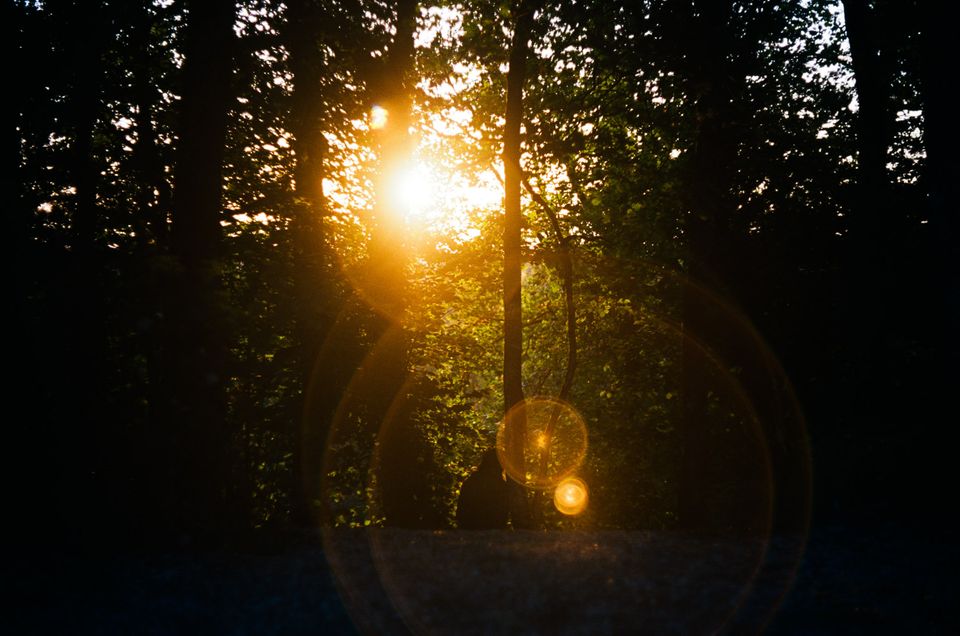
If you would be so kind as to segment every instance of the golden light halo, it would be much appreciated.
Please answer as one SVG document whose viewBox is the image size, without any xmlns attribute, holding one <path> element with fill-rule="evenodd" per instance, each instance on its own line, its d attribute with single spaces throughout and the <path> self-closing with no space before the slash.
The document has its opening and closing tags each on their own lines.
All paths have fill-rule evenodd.
<svg viewBox="0 0 960 636">
<path fill-rule="evenodd" d="M 539 396 L 530 398 L 512 408 L 500 423 L 497 436 L 497 449 L 501 464 L 510 478 L 527 487 L 548 490 L 578 469 L 587 451 L 587 431 L 585 421 L 572 406 L 555 398 Z M 526 435 L 523 441 L 525 462 L 522 466 L 512 459 L 507 449 L 509 445 L 508 435 L 513 431 L 509 423 L 525 422 Z M 541 455 L 544 451 L 549 453 L 545 472 L 540 471 Z M 552 436 L 546 435 L 551 418 L 557 418 Z"/>
<path fill-rule="evenodd" d="M 589 493 L 586 484 L 580 478 L 570 477 L 561 481 L 557 486 L 554 492 L 554 504 L 558 511 L 565 515 L 572 516 L 578 515 L 586 508 L 589 498 Z"/>
</svg>

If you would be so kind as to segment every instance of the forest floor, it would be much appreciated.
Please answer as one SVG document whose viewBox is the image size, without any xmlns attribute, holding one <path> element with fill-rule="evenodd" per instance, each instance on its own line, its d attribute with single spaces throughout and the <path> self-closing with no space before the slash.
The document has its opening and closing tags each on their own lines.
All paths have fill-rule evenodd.
<svg viewBox="0 0 960 636">
<path fill-rule="evenodd" d="M 656 532 L 436 532 L 386 529 L 308 533 L 262 549 L 59 557 L 26 553 L 8 545 L 4 577 L 7 608 L 0 620 L 0 633 L 9 634 L 403 634 L 574 634 L 619 633 L 680 634 L 718 633 L 825 634 L 960 634 L 957 600 L 958 548 L 948 537 L 921 537 L 892 529 L 861 532 L 839 527 L 812 532 L 809 541 L 784 536 L 768 541 L 695 538 Z"/>
</svg>

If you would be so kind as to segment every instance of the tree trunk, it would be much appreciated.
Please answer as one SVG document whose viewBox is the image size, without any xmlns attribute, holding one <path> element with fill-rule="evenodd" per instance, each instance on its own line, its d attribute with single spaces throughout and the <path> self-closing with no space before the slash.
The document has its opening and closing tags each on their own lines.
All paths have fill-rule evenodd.
<svg viewBox="0 0 960 636">
<path fill-rule="evenodd" d="M 689 280 L 684 287 L 682 301 L 683 331 L 681 362 L 681 458 L 678 477 L 678 526 L 687 532 L 767 532 L 773 524 L 784 530 L 802 530 L 807 519 L 807 459 L 803 426 L 785 404 L 789 401 L 781 370 L 738 305 L 747 305 L 758 290 L 750 289 L 748 271 L 765 266 L 750 249 L 743 230 L 737 227 L 737 164 L 742 131 L 751 122 L 741 98 L 746 92 L 738 67 L 734 4 L 714 2 L 693 7 L 688 17 L 688 47 L 686 76 L 697 124 L 684 191 L 687 197 L 683 232 L 687 246 Z M 735 409 L 734 424 L 720 412 Z"/>
<path fill-rule="evenodd" d="M 932 306 L 926 319 L 932 326 L 925 339 L 934 354 L 935 363 L 929 394 L 935 397 L 922 411 L 922 420 L 927 427 L 921 452 L 926 459 L 926 469 L 920 480 L 925 497 L 917 497 L 930 526 L 943 526 L 951 514 L 942 505 L 953 496 L 955 452 L 953 445 L 943 443 L 941 414 L 954 412 L 957 371 L 960 366 L 960 265 L 956 252 L 957 239 L 960 234 L 960 153 L 960 122 L 956 115 L 956 100 L 951 79 L 956 73 L 955 59 L 951 53 L 954 24 L 952 6 L 947 3 L 926 2 L 922 4 L 921 43 L 921 82 L 923 105 L 923 135 L 926 154 L 925 183 L 928 196 L 929 258 L 925 263 L 929 278 L 927 285 Z"/>
<path fill-rule="evenodd" d="M 232 66 L 234 3 L 230 0 L 196 0 L 190 2 L 182 77 L 180 128 L 174 179 L 175 187 L 172 215 L 171 246 L 179 268 L 172 282 L 173 295 L 167 301 L 165 349 L 168 394 L 167 425 L 173 430 L 173 461 L 169 478 L 173 488 L 175 520 L 182 529 L 213 537 L 242 522 L 242 514 L 231 486 L 233 435 L 228 426 L 225 399 L 228 336 L 222 297 L 223 288 L 220 276 L 221 163 L 223 158 Z"/>
<path fill-rule="evenodd" d="M 139 247 L 144 250 L 151 244 L 151 252 L 169 247 L 168 215 L 170 211 L 171 195 L 154 121 L 157 114 L 160 94 L 156 86 L 155 61 L 150 51 L 154 21 L 147 8 L 141 4 L 130 8 L 133 35 L 132 41 L 137 47 L 131 60 L 135 70 L 133 89 L 137 112 L 136 123 L 137 141 L 134 147 L 134 173 L 137 179 L 136 200 L 137 219 L 135 224 Z"/>
<path fill-rule="evenodd" d="M 84 526 L 91 529 L 108 514 L 101 507 L 109 498 L 104 481 L 108 460 L 103 451 L 111 442 L 111 418 L 103 413 L 103 403 L 106 398 L 108 341 L 105 325 L 107 310 L 105 294 L 105 255 L 97 235 L 103 232 L 103 220 L 98 202 L 101 162 L 95 142 L 98 122 L 102 114 L 102 93 L 105 79 L 103 55 L 112 34 L 108 27 L 110 18 L 102 2 L 67 2 L 60 7 L 55 17 L 69 27 L 61 62 L 69 71 L 70 90 L 67 115 L 71 145 L 68 174 L 75 191 L 70 220 L 70 249 L 63 302 L 73 310 L 65 324 L 68 336 L 60 365 L 70 378 L 61 397 L 88 426 L 66 426 L 60 435 L 65 460 L 62 465 L 72 466 L 73 471 L 64 471 L 64 485 L 82 493 L 67 506 L 65 517 L 86 519 Z"/>
<path fill-rule="evenodd" d="M 839 312 L 842 341 L 851 380 L 846 389 L 847 397 L 836 410 L 851 434 L 860 433 L 872 436 L 889 434 L 895 418 L 888 417 L 894 409 L 873 398 L 879 392 L 898 390 L 899 356 L 898 336 L 904 323 L 889 306 L 891 291 L 910 283 L 904 280 L 905 271 L 890 255 L 909 248 L 909 240 L 905 241 L 906 217 L 893 202 L 894 192 L 887 173 L 888 149 L 893 143 L 894 114 L 891 102 L 891 84 L 895 76 L 889 60 L 892 53 L 885 48 L 887 21 L 881 11 L 891 10 L 879 3 L 872 7 L 864 0 L 844 0 L 843 7 L 853 66 L 858 102 L 857 124 L 858 174 L 846 245 L 841 256 L 842 301 Z"/>
<path fill-rule="evenodd" d="M 532 186 L 527 177 L 523 174 L 522 182 L 529 195 L 534 199 L 547 215 L 557 243 L 559 265 L 558 269 L 561 277 L 564 296 L 567 344 L 567 356 L 565 373 L 557 397 L 559 402 L 551 411 L 551 415 L 544 432 L 544 442 L 539 454 L 538 474 L 542 481 L 547 475 L 553 437 L 562 409 L 559 403 L 565 402 L 568 398 L 573 385 L 577 362 L 577 338 L 573 264 L 570 247 L 570 238 L 561 228 L 557 214 L 542 196 Z"/>
<path fill-rule="evenodd" d="M 429 503 L 428 469 L 433 459 L 425 453 L 423 436 L 414 420 L 409 388 L 408 357 L 410 341 L 402 320 L 408 304 L 406 271 L 409 266 L 404 216 L 406 212 L 392 187 L 400 174 L 411 166 L 414 141 L 409 132 L 412 119 L 414 79 L 414 43 L 419 3 L 415 0 L 400 0 L 395 5 L 395 34 L 383 65 L 373 80 L 374 105 L 386 110 L 386 124 L 376 132 L 379 152 L 379 172 L 375 184 L 375 204 L 371 220 L 371 238 L 365 287 L 363 291 L 377 313 L 368 331 L 375 347 L 363 363 L 362 374 L 368 378 L 361 391 L 371 423 L 378 428 L 375 455 L 381 510 L 387 525 L 406 527 L 437 526 L 439 522 Z"/>
<path fill-rule="evenodd" d="M 701 343 L 710 348 L 722 340 L 722 336 L 714 333 L 717 324 L 716 307 L 697 287 L 704 284 L 722 294 L 726 292 L 728 267 L 722 255 L 729 251 L 730 191 L 737 151 L 730 133 L 733 124 L 731 74 L 727 58 L 731 49 L 728 31 L 732 8 L 729 2 L 714 2 L 696 11 L 691 6 L 687 17 L 689 49 L 688 87 L 695 101 L 694 108 L 699 125 L 690 158 L 690 169 L 685 186 L 688 199 L 684 228 L 688 257 L 688 275 L 692 282 L 684 288 L 682 312 L 684 337 L 682 348 L 681 371 L 682 398 L 681 455 L 678 482 L 678 524 L 685 530 L 697 532 L 711 528 L 715 521 L 705 494 L 706 469 L 709 461 L 711 428 L 708 418 L 711 371 Z"/>
<path fill-rule="evenodd" d="M 509 417 L 513 408 L 525 400 L 522 383 L 522 316 L 521 283 L 522 250 L 521 169 L 521 126 L 523 115 L 522 103 L 530 36 L 537 2 L 526 0 L 514 8 L 515 27 L 510 47 L 503 149 L 505 208 L 503 238 L 504 262 L 503 277 L 504 334 L 503 380 L 506 453 L 510 464 L 520 475 L 525 474 L 526 418 L 524 409 L 518 409 Z M 515 526 L 528 526 L 530 514 L 525 491 L 522 485 L 511 481 L 510 512 Z"/>
<path fill-rule="evenodd" d="M 844 13 L 854 71 L 858 101 L 857 130 L 859 184 L 859 204 L 854 228 L 865 234 L 868 230 L 875 238 L 876 231 L 892 221 L 882 214 L 888 188 L 887 169 L 887 150 L 892 141 L 892 126 L 890 110 L 889 86 L 892 78 L 887 63 L 887 52 L 880 47 L 878 30 L 881 22 L 876 14 L 877 9 L 871 9 L 865 0 L 843 0 Z"/>
<path fill-rule="evenodd" d="M 320 47 L 319 35 L 326 18 L 315 2 L 308 0 L 294 0 L 289 3 L 286 38 L 294 84 L 291 109 L 291 129 L 294 134 L 296 207 L 293 220 L 296 299 L 296 324 L 302 379 L 302 416 L 291 423 L 290 437 L 293 442 L 291 478 L 292 517 L 295 523 L 302 526 L 319 520 L 310 503 L 318 498 L 319 465 L 330 417 L 336 404 L 329 399 L 311 402 L 306 397 L 312 374 L 324 337 L 332 323 L 327 309 L 330 289 L 324 269 L 326 258 L 323 223 L 326 205 L 323 189 L 325 144 L 323 132 L 324 98 L 322 84 L 325 59 Z M 335 381 L 327 377 L 325 384 Z"/>
<path fill-rule="evenodd" d="M 956 256 L 956 243 L 960 230 L 960 154 L 956 151 L 960 143 L 960 127 L 956 113 L 956 101 L 949 78 L 955 73 L 955 62 L 946 43 L 952 34 L 951 11 L 941 3 L 923 3 L 921 42 L 921 65 L 923 113 L 923 134 L 926 159 L 925 179 L 928 196 L 928 215 L 931 237 L 932 269 L 941 302 L 938 313 L 946 319 L 938 333 L 940 349 L 943 353 L 941 374 L 944 379 L 949 379 L 960 365 L 960 337 L 956 334 L 960 322 L 960 261 Z M 952 392 L 945 386 L 944 397 Z"/>
<path fill-rule="evenodd" d="M 392 190 L 391 184 L 399 171 L 409 167 L 413 148 L 409 129 L 411 121 L 414 59 L 414 40 L 418 4 L 416 0 L 402 0 L 396 3 L 396 31 L 385 61 L 373 81 L 374 106 L 386 109 L 386 124 L 378 131 L 379 169 L 375 184 L 375 203 L 370 225 L 371 233 L 369 267 L 365 292 L 369 300 L 388 324 L 396 325 L 405 308 L 405 269 L 407 265 L 404 241 L 404 211 Z"/>
<path fill-rule="evenodd" d="M 12 63 L 7 66 L 9 84 L 20 88 L 9 93 L 2 105 L 2 166 L 0 170 L 0 200 L 7 228 L 3 253 L 7 282 L 6 288 L 9 338 L 3 364 L 7 379 L 8 413 L 28 412 L 35 408 L 42 393 L 34 379 L 46 371 L 32 342 L 35 332 L 31 296 L 31 280 L 37 274 L 24 265 L 31 262 L 30 238 L 33 215 L 24 198 L 24 170 L 21 162 L 24 121 L 28 116 L 28 95 L 37 94 L 35 83 L 25 64 Z M 55 519 L 46 497 L 38 497 L 37 493 L 58 487 L 50 477 L 54 466 L 48 451 L 41 460 L 30 452 L 10 452 L 0 474 L 6 486 L 3 492 L 12 521 L 7 525 L 13 541 L 20 546 L 30 540 L 52 541 L 45 538 L 60 519 Z M 0 8 L 0 43 L 5 60 L 30 60 L 29 38 L 34 33 L 23 6 L 5 1 Z M 20 423 L 8 425 L 5 446 L 9 449 L 39 449 L 50 443 L 44 434 L 46 422 L 33 420 L 27 425 Z"/>
</svg>

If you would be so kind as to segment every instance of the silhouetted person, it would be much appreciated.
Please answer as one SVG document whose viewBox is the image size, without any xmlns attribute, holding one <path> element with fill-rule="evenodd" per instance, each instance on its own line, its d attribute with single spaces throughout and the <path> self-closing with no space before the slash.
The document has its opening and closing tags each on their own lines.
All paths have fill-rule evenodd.
<svg viewBox="0 0 960 636">
<path fill-rule="evenodd" d="M 457 514 L 457 526 L 462 529 L 493 529 L 506 527 L 508 517 L 507 486 L 495 448 L 484 452 L 479 468 L 464 481 L 458 501 Z"/>
</svg>

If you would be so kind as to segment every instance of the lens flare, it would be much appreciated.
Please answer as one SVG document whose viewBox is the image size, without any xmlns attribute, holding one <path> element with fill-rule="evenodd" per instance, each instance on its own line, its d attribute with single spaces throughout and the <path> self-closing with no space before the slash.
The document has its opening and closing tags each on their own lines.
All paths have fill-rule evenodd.
<svg viewBox="0 0 960 636">
<path fill-rule="evenodd" d="M 810 455 L 803 415 L 781 365 L 747 320 L 702 287 L 657 265 L 597 257 L 584 252 L 577 262 L 581 272 L 600 278 L 628 271 L 646 286 L 691 299 L 715 321 L 708 334 L 725 337 L 719 352 L 676 321 L 669 304 L 619 305 L 619 296 L 598 296 L 604 307 L 617 307 L 637 328 L 622 333 L 665 363 L 663 381 L 672 394 L 664 397 L 664 412 L 636 413 L 623 422 L 609 421 L 613 414 L 598 417 L 590 450 L 598 467 L 611 460 L 659 478 L 655 460 L 663 447 L 649 436 L 677 434 L 673 426 L 687 415 L 690 396 L 675 391 L 684 368 L 695 370 L 705 390 L 695 404 L 705 438 L 701 475 L 694 483 L 702 509 L 730 540 L 696 541 L 678 553 L 675 538 L 627 532 L 610 542 L 610 535 L 592 532 L 589 525 L 603 526 L 609 509 L 606 492 L 595 505 L 590 502 L 582 468 L 570 470 L 585 449 L 586 433 L 564 408 L 549 437 L 543 424 L 554 413 L 550 403 L 519 410 L 524 427 L 511 437 L 506 418 L 497 439 L 498 451 L 521 449 L 521 464 L 501 459 L 513 479 L 532 487 L 539 468 L 541 451 L 547 446 L 549 483 L 539 486 L 574 532 L 557 532 L 534 537 L 521 534 L 497 544 L 510 562 L 530 559 L 532 572 L 546 555 L 594 568 L 600 558 L 608 584 L 591 597 L 561 576 L 540 582 L 552 586 L 543 598 L 558 599 L 569 631 L 596 631 L 597 599 L 616 609 L 618 622 L 650 625 L 649 631 L 722 632 L 745 617 L 758 630 L 773 617 L 793 583 L 803 556 L 810 509 Z M 389 331 L 357 369 L 332 417 L 316 407 L 325 403 L 326 373 L 345 360 L 341 343 L 357 332 L 353 310 L 344 309 L 315 363 L 307 403 L 318 405 L 304 411 L 303 434 L 321 453 L 304 457 L 304 487 L 309 501 L 322 503 L 324 552 L 348 611 L 360 630 L 379 633 L 401 621 L 413 633 L 429 634 L 462 632 L 465 603 L 476 600 L 469 615 L 489 617 L 483 627 L 490 632 L 544 632 L 540 614 L 488 613 L 489 607 L 470 591 L 488 587 L 502 597 L 529 592 L 529 577 L 503 576 L 502 568 L 488 568 L 491 539 L 487 533 L 424 533 L 423 540 L 412 541 L 409 530 L 383 528 L 360 534 L 345 527 L 367 519 L 384 516 L 382 463 L 390 458 L 388 440 L 407 421 L 414 384 L 403 386 L 394 396 L 384 395 L 382 375 L 395 368 L 388 356 L 404 333 Z M 649 514 L 676 511 L 669 484 L 662 495 L 645 498 L 643 512 L 630 506 L 624 517 L 624 531 L 644 528 Z M 634 588 L 617 584 L 643 570 L 650 575 L 650 590 L 668 590 L 657 603 L 638 602 Z M 660 484 L 635 480 L 629 471 L 611 482 L 611 498 L 627 497 Z M 369 418 L 365 395 L 394 403 L 380 421 Z M 650 392 L 646 373 L 620 377 L 626 390 Z M 794 534 L 772 538 L 773 505 Z M 370 581 L 380 581 L 387 598 L 371 600 Z M 702 605 L 704 588 L 716 591 L 702 611 L 689 611 Z M 376 436 L 357 437 L 360 426 L 378 431 Z M 772 465 L 785 485 L 775 493 Z M 446 192 L 448 181 L 435 178 L 437 192 Z M 685 571 L 679 585 L 676 570 Z M 462 577 L 464 570 L 480 575 Z"/>
<path fill-rule="evenodd" d="M 585 483 L 580 479 L 571 477 L 560 482 L 554 492 L 554 504 L 558 511 L 565 515 L 573 516 L 581 513 L 586 508 L 588 501 L 588 491 Z"/>
<path fill-rule="evenodd" d="M 370 114 L 370 128 L 377 130 L 384 128 L 386 126 L 388 119 L 388 110 L 378 105 L 374 105 L 371 109 Z"/>
<path fill-rule="evenodd" d="M 548 490 L 578 469 L 587 451 L 587 429 L 584 420 L 572 406 L 555 398 L 539 396 L 529 398 L 513 407 L 500 424 L 497 437 L 497 449 L 501 464 L 510 478 L 526 487 Z M 522 446 L 523 462 L 518 461 L 517 446 Z"/>
</svg>

